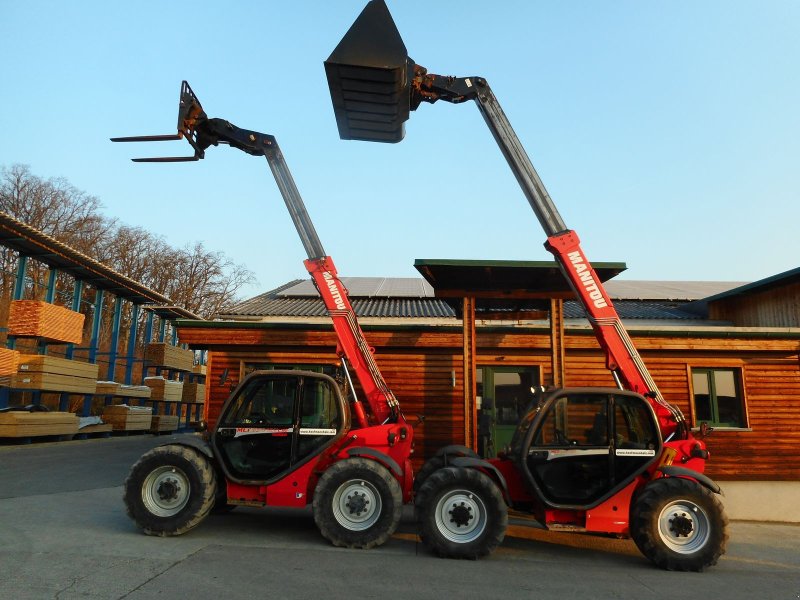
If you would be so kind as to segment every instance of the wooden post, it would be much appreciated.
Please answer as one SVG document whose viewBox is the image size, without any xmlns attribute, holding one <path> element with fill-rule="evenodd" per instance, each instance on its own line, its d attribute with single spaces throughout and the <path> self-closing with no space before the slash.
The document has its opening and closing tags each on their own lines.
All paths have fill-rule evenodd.
<svg viewBox="0 0 800 600">
<path fill-rule="evenodd" d="M 563 299 L 550 299 L 550 327 L 551 349 L 552 385 L 559 387 L 564 387 L 565 383 L 565 375 L 564 324 Z"/>
<path fill-rule="evenodd" d="M 476 395 L 477 391 L 475 375 L 476 371 L 476 354 L 475 297 L 464 297 L 463 302 L 463 313 L 462 317 L 463 327 L 463 370 L 464 392 L 464 435 L 465 445 L 477 451 L 477 412 Z"/>
</svg>

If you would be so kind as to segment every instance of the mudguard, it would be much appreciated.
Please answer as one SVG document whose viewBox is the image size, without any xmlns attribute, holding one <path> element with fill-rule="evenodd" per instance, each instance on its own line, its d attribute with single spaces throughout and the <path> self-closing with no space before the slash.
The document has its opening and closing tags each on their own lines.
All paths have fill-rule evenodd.
<svg viewBox="0 0 800 600">
<path fill-rule="evenodd" d="M 477 456 L 474 450 L 462 445 L 454 445 L 456 444 L 446 446 L 438 450 L 434 455 L 434 457 L 439 457 L 444 455 L 447 461 L 452 454 L 455 457 L 475 457 Z"/>
<path fill-rule="evenodd" d="M 212 464 L 216 462 L 211 446 L 206 440 L 198 436 L 184 436 L 185 438 L 178 441 L 171 441 L 160 445 L 160 446 L 173 445 L 180 445 L 190 447 L 200 451 L 205 456 L 212 460 Z"/>
<path fill-rule="evenodd" d="M 666 465 L 658 468 L 665 476 L 674 477 L 682 477 L 696 480 L 697 482 L 716 494 L 721 494 L 721 487 L 705 475 L 694 470 L 683 467 L 672 465 Z"/>
<path fill-rule="evenodd" d="M 347 449 L 347 454 L 351 457 L 362 457 L 371 459 L 382 464 L 389 469 L 398 480 L 402 481 L 403 477 L 403 471 L 396 461 L 389 456 L 375 449 L 366 447 L 355 447 Z"/>
<path fill-rule="evenodd" d="M 486 471 L 496 482 L 500 488 L 507 505 L 511 506 L 511 500 L 510 495 L 505 478 L 499 470 L 493 465 L 487 461 L 480 458 L 468 457 L 453 457 L 450 461 L 448 466 L 460 468 L 469 468 Z"/>
</svg>

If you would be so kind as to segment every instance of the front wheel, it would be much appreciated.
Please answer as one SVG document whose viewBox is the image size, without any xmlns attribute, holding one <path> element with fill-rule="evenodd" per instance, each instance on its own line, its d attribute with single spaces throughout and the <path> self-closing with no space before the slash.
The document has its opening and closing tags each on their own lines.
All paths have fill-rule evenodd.
<svg viewBox="0 0 800 600">
<path fill-rule="evenodd" d="M 656 480 L 646 486 L 636 500 L 632 512 L 630 529 L 632 538 L 642 553 L 660 568 L 676 571 L 701 571 L 716 564 L 720 556 L 725 553 L 728 537 L 727 530 L 728 520 L 721 503 L 714 493 L 693 480 L 669 477 Z"/>
<path fill-rule="evenodd" d="M 438 451 L 435 455 L 425 462 L 419 471 L 415 474 L 413 486 L 414 491 L 416 494 L 432 473 L 446 466 L 452 458 L 461 457 L 479 458 L 479 455 L 469 448 L 462 446 L 449 446 Z"/>
<path fill-rule="evenodd" d="M 362 458 L 351 458 L 334 463 L 320 478 L 314 494 L 313 507 L 314 520 L 323 536 L 336 546 L 366 549 L 381 545 L 394 533 L 400 521 L 402 504 L 402 493 L 399 483 L 387 469 L 375 461 Z"/>
<path fill-rule="evenodd" d="M 474 469 L 446 467 L 433 472 L 421 487 L 415 500 L 417 516 L 422 540 L 433 552 L 442 557 L 475 559 L 490 554 L 504 539 L 508 521 L 507 506 L 498 487 L 487 475 Z"/>
<path fill-rule="evenodd" d="M 216 476 L 208 459 L 192 448 L 180 445 L 167 445 L 155 448 L 145 453 L 133 466 L 124 486 L 124 500 L 129 517 L 148 535 L 173 536 L 183 534 L 198 525 L 209 513 L 214 503 L 216 492 Z"/>
</svg>

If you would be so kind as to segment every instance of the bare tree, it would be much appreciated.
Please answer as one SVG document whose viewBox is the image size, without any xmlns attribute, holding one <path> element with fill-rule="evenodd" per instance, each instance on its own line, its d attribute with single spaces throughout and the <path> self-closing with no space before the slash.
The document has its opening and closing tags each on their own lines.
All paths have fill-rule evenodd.
<svg viewBox="0 0 800 600">
<path fill-rule="evenodd" d="M 75 188 L 63 178 L 42 179 L 30 173 L 29 167 L 24 165 L 15 165 L 0 170 L 0 210 L 82 252 L 91 253 L 103 237 L 109 235 L 115 227 L 117 221 L 105 217 L 100 212 L 101 206 L 99 199 Z"/>
<path fill-rule="evenodd" d="M 175 263 L 176 274 L 166 295 L 185 308 L 206 318 L 210 318 L 234 302 L 237 293 L 243 286 L 253 282 L 253 275 L 245 268 L 232 262 L 219 252 L 206 251 L 202 243 L 197 242 L 193 248 L 186 247 L 180 252 Z"/>
<path fill-rule="evenodd" d="M 228 259 L 223 253 L 206 250 L 201 242 L 181 250 L 170 246 L 162 237 L 156 236 L 141 228 L 117 224 L 117 220 L 105 217 L 100 211 L 102 205 L 96 197 L 77 189 L 62 178 L 42 179 L 32 174 L 26 165 L 14 165 L 9 168 L 0 167 L 0 210 L 109 266 L 124 275 L 141 283 L 172 300 L 176 304 L 207 318 L 238 301 L 237 294 L 244 286 L 254 281 L 252 272 Z M 10 298 L 17 255 L 4 249 L 0 253 L 0 302 L 5 306 Z M 43 281 L 48 269 L 43 265 L 31 265 L 29 273 L 33 281 Z M 37 292 L 33 297 L 42 297 Z"/>
</svg>

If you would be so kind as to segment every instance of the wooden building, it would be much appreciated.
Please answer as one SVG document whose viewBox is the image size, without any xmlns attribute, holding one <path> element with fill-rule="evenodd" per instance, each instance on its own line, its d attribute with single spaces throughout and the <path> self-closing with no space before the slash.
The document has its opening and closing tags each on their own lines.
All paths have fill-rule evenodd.
<svg viewBox="0 0 800 600">
<path fill-rule="evenodd" d="M 416 261 L 425 279 L 344 278 L 357 314 L 383 374 L 412 422 L 416 413 L 425 417 L 416 427 L 416 466 L 443 444 L 463 443 L 491 455 L 508 442 L 518 415 L 531 398 L 530 385 L 613 386 L 604 358 L 579 305 L 572 299 L 554 263 L 451 261 Z M 705 421 L 715 429 L 707 441 L 712 456 L 706 473 L 723 483 L 734 517 L 797 521 L 800 490 L 800 313 L 798 304 L 800 269 L 751 284 L 609 281 L 607 287 L 630 334 L 665 398 L 680 407 L 695 428 Z M 211 420 L 233 387 L 247 373 L 258 368 L 307 367 L 336 371 L 336 337 L 311 281 L 296 281 L 242 303 L 215 322 L 178 321 L 180 341 L 195 349 L 208 349 L 207 412 Z M 605 281 L 625 268 L 617 263 L 597 265 L 598 274 Z M 493 410 L 482 410 L 484 399 L 491 398 Z"/>
</svg>

